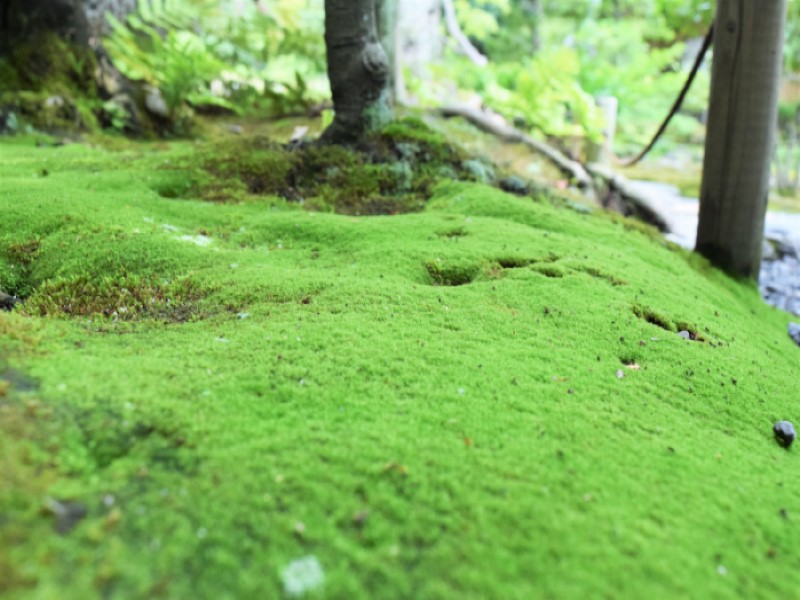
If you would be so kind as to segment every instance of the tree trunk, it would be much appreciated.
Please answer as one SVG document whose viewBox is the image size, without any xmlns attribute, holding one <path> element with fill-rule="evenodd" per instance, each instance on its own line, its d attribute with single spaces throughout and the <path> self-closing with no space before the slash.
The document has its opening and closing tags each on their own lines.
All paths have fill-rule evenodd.
<svg viewBox="0 0 800 600">
<path fill-rule="evenodd" d="M 439 60 L 443 53 L 444 42 L 441 23 L 441 0 L 401 0 L 398 6 L 397 43 L 398 62 L 415 78 L 425 81 L 429 80 L 429 66 Z M 414 100 L 405 98 L 405 87 L 402 80 L 403 69 L 400 69 L 398 84 L 399 91 L 398 96 L 405 101 Z"/>
<path fill-rule="evenodd" d="M 534 54 L 541 49 L 541 21 L 543 12 L 542 7 L 542 0 L 526 0 L 523 4 L 523 11 L 529 23 L 531 30 L 531 49 Z"/>
<path fill-rule="evenodd" d="M 379 42 L 377 0 L 325 0 L 325 36 L 327 51 L 327 64 L 333 99 L 335 116 L 334 121 L 321 137 L 322 143 L 351 143 L 360 139 L 365 133 L 378 128 L 391 120 L 392 114 L 389 99 L 389 65 L 386 53 Z"/>
<path fill-rule="evenodd" d="M 758 278 L 769 183 L 769 172 L 777 119 L 777 106 L 782 60 L 783 34 L 787 4 L 786 0 L 719 0 L 717 7 L 708 130 L 706 139 L 696 251 L 707 257 L 716 265 L 736 276 Z"/>
</svg>

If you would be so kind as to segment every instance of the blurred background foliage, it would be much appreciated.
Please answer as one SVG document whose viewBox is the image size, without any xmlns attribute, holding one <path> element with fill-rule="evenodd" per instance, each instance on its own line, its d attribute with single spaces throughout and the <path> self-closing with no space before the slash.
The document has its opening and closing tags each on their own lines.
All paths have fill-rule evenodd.
<svg viewBox="0 0 800 600">
<path fill-rule="evenodd" d="M 521 129 L 549 138 L 567 150 L 578 147 L 573 141 L 598 138 L 604 124 L 595 106 L 595 97 L 613 95 L 620 101 L 615 151 L 621 155 L 633 153 L 646 143 L 669 109 L 684 82 L 702 40 L 713 19 L 715 3 L 704 0 L 453 0 L 460 26 L 475 47 L 489 59 L 487 66 L 476 66 L 459 53 L 455 44 L 446 42 L 440 60 L 425 71 L 425 79 L 406 68 L 405 79 L 410 101 L 424 109 L 459 100 L 490 108 Z M 278 117 L 293 114 L 319 114 L 329 103 L 324 44 L 324 0 L 146 0 L 123 24 L 112 20 L 113 32 L 106 44 L 116 64 L 127 77 L 158 87 L 172 115 L 190 116 L 197 110 L 228 110 L 244 116 Z M 680 147 L 690 147 L 697 157 L 703 142 L 710 75 L 710 56 L 656 154 L 668 154 Z M 800 85 L 797 94 L 783 94 L 775 175 L 785 187 L 797 188 L 800 149 L 795 149 L 800 111 Z M 800 0 L 790 0 L 785 46 L 786 80 L 800 69 Z M 443 24 L 442 39 L 448 38 Z"/>
<path fill-rule="evenodd" d="M 129 79 L 145 81 L 159 89 L 171 112 L 201 107 L 218 106 L 243 114 L 253 113 L 275 116 L 304 110 L 325 100 L 330 94 L 325 71 L 325 51 L 323 35 L 323 0 L 294 0 L 224 1 L 214 0 L 142 0 L 135 14 L 129 15 L 124 25 L 109 15 L 113 33 L 105 42 L 117 68 Z"/>
</svg>

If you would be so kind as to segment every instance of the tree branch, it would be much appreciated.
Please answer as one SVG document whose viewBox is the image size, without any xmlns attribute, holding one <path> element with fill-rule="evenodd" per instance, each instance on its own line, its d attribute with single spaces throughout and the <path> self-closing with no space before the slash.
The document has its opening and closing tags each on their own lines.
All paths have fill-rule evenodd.
<svg viewBox="0 0 800 600">
<path fill-rule="evenodd" d="M 471 61 L 475 64 L 482 67 L 488 64 L 488 58 L 478 51 L 463 32 L 459 26 L 454 5 L 452 0 L 442 0 L 442 5 L 444 10 L 445 22 L 448 32 L 456 41 L 460 49 L 466 56 Z"/>
<path fill-rule="evenodd" d="M 523 143 L 531 149 L 545 157 L 563 172 L 571 176 L 577 183 L 579 187 L 591 190 L 594 184 L 591 177 L 580 163 L 570 159 L 554 148 L 506 124 L 499 115 L 467 105 L 452 105 L 437 109 L 445 117 L 459 116 L 466 119 L 482 130 L 496 136 L 509 143 Z"/>
</svg>

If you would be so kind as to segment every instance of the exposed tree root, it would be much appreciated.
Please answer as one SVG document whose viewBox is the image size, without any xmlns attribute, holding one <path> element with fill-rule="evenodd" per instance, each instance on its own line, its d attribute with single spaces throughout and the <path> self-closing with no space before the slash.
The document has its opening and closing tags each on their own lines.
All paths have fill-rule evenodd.
<svg viewBox="0 0 800 600">
<path fill-rule="evenodd" d="M 626 215 L 634 216 L 652 225 L 665 232 L 669 231 L 667 223 L 650 200 L 635 190 L 627 179 L 607 167 L 597 164 L 583 164 L 569 158 L 556 149 L 509 125 L 503 117 L 489 110 L 477 108 L 466 104 L 442 106 L 437 111 L 445 117 L 462 117 L 483 131 L 493 135 L 508 143 L 522 143 L 535 152 L 543 156 L 573 180 L 577 186 L 599 204 Z"/>
</svg>

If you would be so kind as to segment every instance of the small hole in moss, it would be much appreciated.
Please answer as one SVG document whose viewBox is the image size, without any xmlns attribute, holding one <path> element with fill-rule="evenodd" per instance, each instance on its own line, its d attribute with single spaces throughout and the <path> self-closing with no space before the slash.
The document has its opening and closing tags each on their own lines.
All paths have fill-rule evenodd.
<svg viewBox="0 0 800 600">
<path fill-rule="evenodd" d="M 533 260 L 516 257 L 506 257 L 497 259 L 497 263 L 504 269 L 510 269 L 523 268 L 529 266 L 535 262 Z"/>
<path fill-rule="evenodd" d="M 668 331 L 674 331 L 673 327 L 670 321 L 664 316 L 653 310 L 639 305 L 634 305 L 632 309 L 635 315 L 639 318 Z"/>
<path fill-rule="evenodd" d="M 627 282 L 611 274 L 605 272 L 595 267 L 582 266 L 576 269 L 587 274 L 594 278 L 603 279 L 615 287 L 625 285 L 627 284 Z"/>
<path fill-rule="evenodd" d="M 466 230 L 460 227 L 453 229 L 439 232 L 438 231 L 436 235 L 440 237 L 453 238 L 457 238 L 466 236 L 467 234 Z"/>
<path fill-rule="evenodd" d="M 701 342 L 705 342 L 706 340 L 702 335 L 697 332 L 697 328 L 691 325 L 686 322 L 677 322 L 676 327 L 679 332 L 687 332 L 689 336 L 689 340 Z"/>
<path fill-rule="evenodd" d="M 442 263 L 438 262 L 430 262 L 425 265 L 426 270 L 430 278 L 431 284 L 435 286 L 459 286 L 469 284 L 473 282 L 480 272 L 480 265 L 470 263 L 464 264 L 452 264 Z"/>
<path fill-rule="evenodd" d="M 562 270 L 556 267 L 545 265 L 539 265 L 534 267 L 535 271 L 549 278 L 562 278 L 564 275 Z"/>
</svg>

